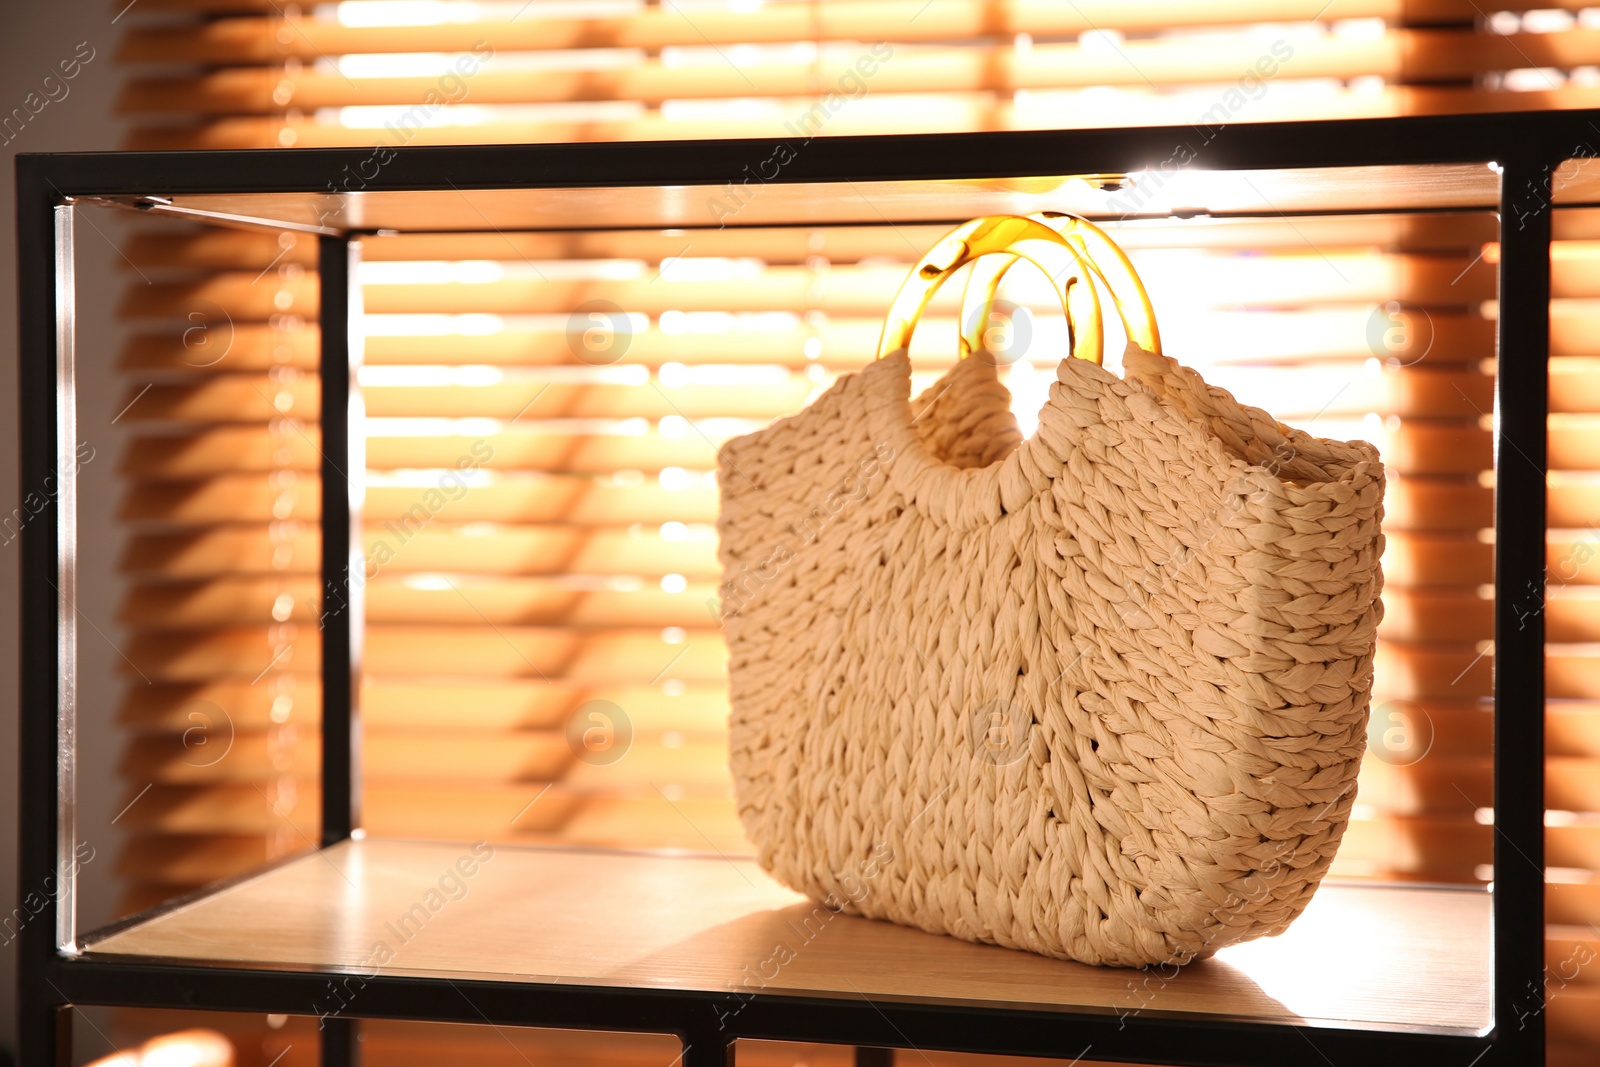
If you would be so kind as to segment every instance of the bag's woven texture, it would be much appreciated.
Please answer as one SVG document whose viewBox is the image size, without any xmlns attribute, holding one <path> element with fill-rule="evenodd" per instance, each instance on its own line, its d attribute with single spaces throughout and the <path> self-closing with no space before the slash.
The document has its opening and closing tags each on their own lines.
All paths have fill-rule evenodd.
<svg viewBox="0 0 1600 1067">
<path fill-rule="evenodd" d="M 1084 360 L 1062 361 L 1035 435 L 1023 442 L 992 366 L 965 359 L 913 405 L 902 351 L 842 379 L 802 413 L 725 445 L 720 456 L 723 623 L 731 657 L 731 764 L 740 816 L 765 868 L 782 882 L 833 907 L 960 937 L 1098 964 L 1183 963 L 1239 941 L 1280 932 L 1303 910 L 1330 863 L 1347 822 L 1364 745 L 1381 585 L 1383 471 L 1376 448 L 1292 431 L 1169 359 L 1129 348 L 1125 381 Z"/>
</svg>

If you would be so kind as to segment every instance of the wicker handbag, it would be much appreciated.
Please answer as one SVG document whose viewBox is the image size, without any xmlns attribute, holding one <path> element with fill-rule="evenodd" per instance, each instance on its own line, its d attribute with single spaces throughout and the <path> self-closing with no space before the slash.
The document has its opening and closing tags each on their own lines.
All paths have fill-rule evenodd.
<svg viewBox="0 0 1600 1067">
<path fill-rule="evenodd" d="M 891 309 L 877 361 L 837 382 L 803 412 L 726 444 L 719 455 L 722 619 L 730 654 L 731 765 L 740 817 L 764 867 L 780 881 L 836 910 L 1086 963 L 1131 966 L 1198 959 L 1232 943 L 1282 932 L 1303 910 L 1328 868 L 1350 815 L 1365 738 L 1381 584 L 1383 466 L 1371 444 L 1320 439 L 1284 426 L 1163 355 L 1141 286 L 1115 245 L 1081 220 L 995 216 L 954 229 L 913 270 Z M 1019 254 L 1051 273 L 1073 326 L 1073 354 L 1061 362 L 1036 434 L 1023 441 L 991 359 L 965 358 L 913 403 L 909 398 L 909 335 L 938 285 L 960 266 L 983 255 L 972 280 L 982 298 Z M 1130 337 L 1123 380 L 1100 367 L 1097 280 L 1109 285 Z"/>
</svg>

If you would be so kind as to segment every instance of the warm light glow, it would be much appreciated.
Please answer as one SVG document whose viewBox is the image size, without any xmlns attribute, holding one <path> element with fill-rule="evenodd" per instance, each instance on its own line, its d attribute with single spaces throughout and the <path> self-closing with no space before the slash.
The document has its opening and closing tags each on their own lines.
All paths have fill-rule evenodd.
<svg viewBox="0 0 1600 1067">
<path fill-rule="evenodd" d="M 1566 80 L 1565 73 L 1556 68 L 1520 68 L 1506 71 L 1502 77 L 1502 85 L 1505 89 L 1515 92 L 1542 92 L 1557 88 L 1564 84 Z"/>
<path fill-rule="evenodd" d="M 1011 411 L 1025 437 L 1031 436 L 1038 429 L 1040 408 L 1048 398 L 1050 384 L 1055 381 L 1053 366 L 1049 372 L 1036 370 L 1030 362 L 1024 359 L 1010 366 L 1004 382 L 1012 395 Z"/>
<path fill-rule="evenodd" d="M 776 124 L 790 116 L 790 111 L 779 101 L 767 98 L 732 98 L 728 99 L 675 99 L 662 101 L 660 108 L 660 116 L 667 121 L 702 123 L 764 121 Z"/>
<path fill-rule="evenodd" d="M 658 315 L 658 326 L 662 333 L 669 335 L 700 333 L 723 333 L 735 330 L 756 332 L 789 333 L 800 326 L 799 316 L 786 311 L 733 313 L 717 311 L 686 312 L 669 308 Z"/>
<path fill-rule="evenodd" d="M 232 1067 L 235 1061 L 233 1045 L 222 1033 L 206 1029 L 191 1029 L 152 1038 L 138 1047 L 124 1049 L 90 1063 L 86 1067 Z"/>
<path fill-rule="evenodd" d="M 405 488 L 433 489 L 439 486 L 441 476 L 447 472 L 437 468 L 415 468 L 411 469 L 370 470 L 366 474 L 368 489 Z M 471 487 L 493 484 L 497 476 L 494 472 L 481 468 L 473 470 L 460 470 L 452 467 L 455 476 Z M 519 477 L 531 477 L 525 474 Z"/>
<path fill-rule="evenodd" d="M 359 264 L 357 276 L 362 285 L 386 285 L 390 284 L 431 285 L 455 283 L 464 284 L 485 284 L 500 281 L 508 276 L 508 265 L 488 260 L 462 261 L 365 261 Z"/>
<path fill-rule="evenodd" d="M 1380 41 L 1388 32 L 1387 21 L 1379 16 L 1336 20 L 1333 24 L 1333 36 L 1341 40 L 1350 41 Z"/>
<path fill-rule="evenodd" d="M 414 417 L 409 418 L 391 417 L 369 417 L 365 423 L 368 437 L 429 437 L 462 436 L 473 437 L 497 434 L 505 428 L 500 419 L 478 417 L 466 418 Z"/>
<path fill-rule="evenodd" d="M 599 101 L 590 102 L 481 105 L 460 103 L 428 108 L 418 104 L 374 105 L 350 105 L 318 112 L 318 120 L 350 129 L 368 131 L 378 136 L 397 128 L 430 128 L 472 126 L 493 123 L 512 124 L 629 122 L 645 114 L 645 105 L 631 101 Z"/>
<path fill-rule="evenodd" d="M 401 580 L 403 584 L 409 588 L 421 591 L 446 591 L 454 588 L 452 581 L 447 576 L 440 574 L 417 573 L 404 575 Z"/>
<path fill-rule="evenodd" d="M 1554 8 L 1528 10 L 1522 14 L 1521 24 L 1523 32 L 1540 34 L 1565 32 L 1573 28 L 1576 20 L 1573 12 Z"/>
<path fill-rule="evenodd" d="M 499 315 L 479 313 L 461 314 L 368 314 L 363 316 L 363 332 L 370 337 L 398 337 L 459 335 L 468 336 L 483 336 L 501 332 L 505 327 L 505 320 Z"/>
<path fill-rule="evenodd" d="M 318 60 L 318 69 L 330 70 L 352 80 L 380 78 L 440 78 L 453 71 L 482 69 L 475 58 L 462 59 L 471 53 L 408 52 L 404 53 L 353 53 L 340 56 L 333 60 Z M 643 50 L 634 48 L 595 48 L 531 52 L 498 52 L 491 58 L 495 72 L 533 74 L 548 71 L 596 71 L 624 69 L 638 65 L 645 57 Z"/>
<path fill-rule="evenodd" d="M 546 71 L 618 70 L 635 66 L 646 58 L 643 50 L 634 48 L 595 48 L 516 53 L 497 53 L 493 58 L 493 69 L 498 72 L 536 73 Z M 457 67 L 466 53 L 418 53 L 356 53 L 340 56 L 332 66 L 338 73 L 352 79 L 411 77 L 439 78 Z"/>
<path fill-rule="evenodd" d="M 335 19 L 342 25 L 358 27 L 416 26 L 470 23 L 480 21 L 508 21 L 515 18 L 593 18 L 622 17 L 636 13 L 644 7 L 643 0 L 541 0 L 531 3 L 526 0 L 344 0 L 334 5 Z"/>
<path fill-rule="evenodd" d="M 676 282 L 724 281 L 759 277 L 764 269 L 764 263 L 759 259 L 751 257 L 669 257 L 661 262 L 660 273 L 664 280 Z"/>
<path fill-rule="evenodd" d="M 363 0 L 352 0 L 335 5 L 336 18 L 343 25 L 369 27 L 411 25 L 436 25 L 452 22 L 470 22 L 479 17 L 478 5 L 463 0 Z"/>
<path fill-rule="evenodd" d="M 488 387 L 498 385 L 506 379 L 506 371 L 499 367 L 484 365 L 442 366 L 410 365 L 368 365 L 358 368 L 357 378 L 362 387 L 421 387 L 454 386 Z"/>
<path fill-rule="evenodd" d="M 1120 55 L 1126 40 L 1125 35 L 1119 31 L 1106 29 L 1084 31 L 1079 35 L 1078 44 L 1086 55 Z"/>
<path fill-rule="evenodd" d="M 737 385 L 753 387 L 785 385 L 791 380 L 791 371 L 781 366 L 754 364 L 702 364 L 688 365 L 669 361 L 658 368 L 662 385 L 667 387 L 690 386 L 728 386 Z"/>
</svg>

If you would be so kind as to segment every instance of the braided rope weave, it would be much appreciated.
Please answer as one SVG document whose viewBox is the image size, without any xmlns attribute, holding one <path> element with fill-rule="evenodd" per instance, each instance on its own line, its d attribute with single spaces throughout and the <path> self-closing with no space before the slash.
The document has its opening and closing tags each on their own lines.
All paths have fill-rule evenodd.
<svg viewBox="0 0 1600 1067">
<path fill-rule="evenodd" d="M 1381 591 L 1383 466 L 1371 444 L 1319 439 L 1284 426 L 1170 359 L 1129 346 L 1123 380 L 1086 360 L 1063 360 L 1035 435 L 1023 441 L 991 364 L 964 359 L 913 404 L 904 350 L 843 378 L 801 413 L 726 444 L 719 457 L 723 622 L 730 653 L 732 771 L 739 815 L 763 866 L 783 883 L 834 908 L 936 932 L 1096 964 L 1132 966 L 1199 959 L 1229 944 L 1281 932 L 1303 910 L 1329 866 L 1349 818 L 1365 737 Z"/>
</svg>

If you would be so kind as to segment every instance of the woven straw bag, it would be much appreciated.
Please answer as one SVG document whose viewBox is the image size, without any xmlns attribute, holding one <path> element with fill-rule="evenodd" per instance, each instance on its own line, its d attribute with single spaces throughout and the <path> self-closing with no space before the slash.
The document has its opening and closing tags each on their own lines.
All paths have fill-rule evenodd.
<svg viewBox="0 0 1600 1067">
<path fill-rule="evenodd" d="M 1098 310 L 1092 278 L 1131 278 L 1125 259 L 1108 264 L 1104 236 L 1073 219 L 1052 224 L 1003 215 L 958 227 L 915 267 L 890 314 L 879 361 L 841 379 L 801 413 L 724 445 L 719 457 L 723 624 L 730 654 L 731 766 L 740 818 L 765 870 L 832 909 L 1085 963 L 1131 966 L 1199 959 L 1229 944 L 1282 932 L 1304 908 L 1327 870 L 1348 821 L 1365 740 L 1381 582 L 1383 470 L 1375 447 L 1293 431 L 1170 359 L 1130 343 L 1121 380 L 1097 364 Z M 1075 326 L 1074 357 L 1061 361 L 1035 435 L 1023 441 L 991 359 L 964 359 L 913 403 L 905 345 L 932 292 L 957 266 L 1001 249 L 991 280 L 1021 253 L 1053 274 Z M 1143 291 L 1113 292 L 1132 337 L 1159 348 Z"/>
</svg>

